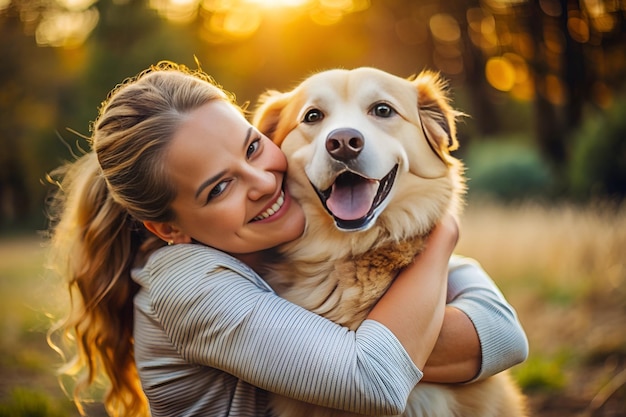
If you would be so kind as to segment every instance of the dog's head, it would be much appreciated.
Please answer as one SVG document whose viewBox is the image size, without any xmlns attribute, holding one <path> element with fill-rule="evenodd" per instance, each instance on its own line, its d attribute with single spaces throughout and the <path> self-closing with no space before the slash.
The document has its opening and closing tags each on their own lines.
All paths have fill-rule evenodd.
<svg viewBox="0 0 626 417">
<path fill-rule="evenodd" d="M 412 229 L 429 230 L 447 208 L 462 186 L 459 163 L 449 152 L 457 147 L 455 119 L 459 114 L 450 107 L 444 84 L 436 74 L 427 71 L 407 80 L 373 68 L 359 68 L 352 70 L 332 70 L 318 73 L 308 78 L 291 91 L 283 93 L 271 91 L 263 95 L 254 117 L 254 124 L 283 149 L 289 160 L 289 186 L 295 197 L 305 206 L 310 204 L 328 212 L 340 230 L 349 231 L 368 230 L 379 218 L 396 216 L 396 223 L 412 222 Z M 384 212 L 394 198 L 393 213 Z M 419 211 L 419 219 L 413 213 Z"/>
</svg>

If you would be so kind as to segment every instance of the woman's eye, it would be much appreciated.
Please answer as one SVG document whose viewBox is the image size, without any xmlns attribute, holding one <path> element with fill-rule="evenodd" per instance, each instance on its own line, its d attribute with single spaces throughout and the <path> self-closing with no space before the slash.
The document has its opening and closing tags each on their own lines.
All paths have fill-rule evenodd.
<svg viewBox="0 0 626 417">
<path fill-rule="evenodd" d="M 228 181 L 223 181 L 219 183 L 209 192 L 209 194 L 207 199 L 207 203 L 208 202 L 214 198 L 215 198 L 222 194 L 225 190 L 228 184 Z"/>
<path fill-rule="evenodd" d="M 389 105 L 384 103 L 381 103 L 377 104 L 373 107 L 372 112 L 375 116 L 379 117 L 386 118 L 390 117 L 396 113 L 396 111 Z"/>
<path fill-rule="evenodd" d="M 258 149 L 260 145 L 260 139 L 257 139 L 252 142 L 249 145 L 246 151 L 246 155 L 248 158 L 252 156 Z"/>
<path fill-rule="evenodd" d="M 306 123 L 312 123 L 317 122 L 323 119 L 324 117 L 323 113 L 320 110 L 316 109 L 310 109 L 305 115 L 303 121 Z"/>
</svg>

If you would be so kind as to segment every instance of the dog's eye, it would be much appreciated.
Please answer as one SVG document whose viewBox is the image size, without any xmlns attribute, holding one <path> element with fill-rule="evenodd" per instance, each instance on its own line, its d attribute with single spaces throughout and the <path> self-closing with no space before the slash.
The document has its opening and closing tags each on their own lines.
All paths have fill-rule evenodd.
<svg viewBox="0 0 626 417">
<path fill-rule="evenodd" d="M 396 113 L 394 109 L 389 105 L 385 103 L 378 103 L 372 108 L 372 112 L 375 116 L 379 117 L 386 118 L 390 117 Z"/>
<path fill-rule="evenodd" d="M 310 109 L 305 115 L 303 121 L 306 123 L 312 123 L 317 122 L 323 119 L 324 115 L 323 114 L 320 110 L 316 109 Z"/>
</svg>

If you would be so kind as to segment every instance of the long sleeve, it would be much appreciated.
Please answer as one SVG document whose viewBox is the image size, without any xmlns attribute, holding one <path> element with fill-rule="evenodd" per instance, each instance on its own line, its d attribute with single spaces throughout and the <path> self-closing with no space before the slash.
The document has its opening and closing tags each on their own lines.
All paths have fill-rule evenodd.
<svg viewBox="0 0 626 417">
<path fill-rule="evenodd" d="M 151 315 L 160 325 L 176 350 L 185 361 L 221 370 L 257 387 L 306 402 L 364 414 L 397 414 L 404 409 L 409 394 L 422 375 L 394 335 L 385 326 L 367 319 L 356 332 L 350 331 L 279 297 L 247 266 L 214 250 L 198 245 L 178 245 L 160 251 L 143 270 L 149 276 Z"/>
<path fill-rule="evenodd" d="M 507 301 L 497 286 L 477 262 L 469 258 L 453 256 L 449 264 L 448 299 L 448 304 L 464 312 L 473 323 L 477 331 L 482 351 L 482 360 L 481 369 L 475 380 L 483 379 L 509 368 L 524 361 L 528 355 L 528 340 L 514 309 Z"/>
</svg>

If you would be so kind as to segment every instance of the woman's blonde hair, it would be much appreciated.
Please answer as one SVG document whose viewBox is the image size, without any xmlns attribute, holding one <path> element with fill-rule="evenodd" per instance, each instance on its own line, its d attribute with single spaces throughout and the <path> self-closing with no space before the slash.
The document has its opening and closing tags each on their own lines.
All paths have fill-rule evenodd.
<svg viewBox="0 0 626 417">
<path fill-rule="evenodd" d="M 163 158 L 169 142 L 186 114 L 212 100 L 225 100 L 233 104 L 235 100 L 203 72 L 169 62 L 161 62 L 116 86 L 101 105 L 98 117 L 91 127 L 91 150 L 76 160 L 52 173 L 53 178 L 61 177 L 50 207 L 51 267 L 67 281 L 71 301 L 69 316 L 51 331 L 77 346 L 75 354 L 63 369 L 63 373 L 79 375 L 74 392 L 75 402 L 82 414 L 81 395 L 102 374 L 111 382 L 103 402 L 111 416 L 136 416 L 149 415 L 149 409 L 139 381 L 133 353 L 133 298 L 138 288 L 130 276 L 131 268 L 139 264 L 144 257 L 163 243 L 144 229 L 143 221 L 167 222 L 175 218 L 170 206 L 177 192 L 167 177 Z"/>
</svg>

